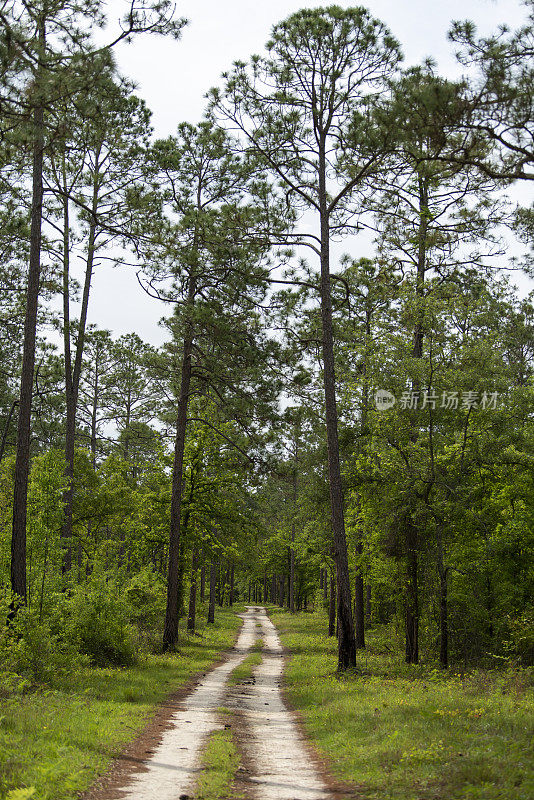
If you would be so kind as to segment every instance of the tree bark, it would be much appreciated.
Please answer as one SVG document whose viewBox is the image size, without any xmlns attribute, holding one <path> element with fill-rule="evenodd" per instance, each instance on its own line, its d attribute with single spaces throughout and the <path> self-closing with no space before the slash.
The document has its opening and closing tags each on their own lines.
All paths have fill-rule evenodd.
<svg viewBox="0 0 534 800">
<path fill-rule="evenodd" d="M 32 170 L 32 196 L 29 264 L 26 300 L 22 364 L 17 432 L 13 509 L 10 576 L 12 593 L 17 597 L 19 602 L 26 603 L 27 592 L 26 573 L 26 545 L 27 499 L 30 462 L 30 433 L 33 381 L 34 377 L 36 335 L 41 263 L 44 143 L 44 108 L 39 103 L 33 110 L 33 126 L 34 136 Z M 39 40 L 41 54 L 44 54 L 45 44 L 44 24 L 40 25 Z"/>
<path fill-rule="evenodd" d="M 186 331 L 184 337 L 180 388 L 175 440 L 171 497 L 170 531 L 169 544 L 166 611 L 163 638 L 163 648 L 165 652 L 174 647 L 177 640 L 178 632 L 179 556 L 181 529 L 181 514 L 183 483 L 183 469 L 185 442 L 187 427 L 187 415 L 192 369 L 193 331 L 192 322 L 189 318 L 186 322 Z M 193 304 L 196 291 L 194 276 L 190 276 L 188 296 L 188 306 Z"/>
<path fill-rule="evenodd" d="M 233 605 L 234 601 L 234 579 L 235 575 L 234 568 L 234 564 L 232 563 L 230 567 L 230 582 L 229 599 L 229 603 L 230 607 Z"/>
<path fill-rule="evenodd" d="M 344 518 L 342 486 L 339 447 L 334 355 L 329 243 L 330 238 L 326 171 L 325 144 L 323 135 L 319 150 L 319 193 L 321 240 L 321 308 L 323 367 L 329 482 L 334 551 L 338 590 L 338 670 L 342 671 L 356 665 L 356 648 L 350 588 L 350 579 Z"/>
<path fill-rule="evenodd" d="M 212 560 L 210 567 L 209 600 L 207 622 L 210 623 L 214 623 L 215 619 L 215 596 L 216 592 L 217 570 L 217 564 L 215 560 Z"/>
<path fill-rule="evenodd" d="M 10 424 L 15 410 L 19 402 L 17 399 L 11 405 L 4 427 L 2 438 L 0 445 L 0 464 L 3 459 L 6 447 Z"/>
<path fill-rule="evenodd" d="M 86 330 L 90 291 L 93 272 L 96 237 L 96 215 L 98 207 L 98 154 L 97 152 L 92 199 L 92 213 L 89 225 L 89 234 L 82 300 L 77 333 L 75 357 L 73 366 L 71 358 L 70 301 L 69 293 L 70 273 L 70 229 L 68 188 L 66 184 L 65 164 L 63 164 L 63 257 L 64 261 L 63 276 L 63 311 L 66 417 L 65 456 L 66 460 L 65 476 L 68 482 L 63 495 L 64 517 L 61 534 L 63 546 L 62 573 L 66 574 L 70 572 L 72 564 L 72 538 L 74 485 L 74 468 L 76 421 Z"/>
<path fill-rule="evenodd" d="M 371 623 L 372 598 L 372 593 L 371 584 L 368 582 L 366 585 L 366 596 L 365 607 L 366 625 L 369 627 Z"/>
<path fill-rule="evenodd" d="M 365 632 L 364 609 L 364 583 L 360 568 L 357 568 L 355 578 L 355 635 L 356 647 L 360 649 L 365 648 Z M 356 547 L 357 555 L 361 555 L 363 551 L 363 547 L 360 540 Z"/>
<path fill-rule="evenodd" d="M 406 634 L 405 651 L 406 655 L 405 659 L 407 663 L 418 663 L 419 602 L 418 597 L 418 563 L 417 540 L 417 532 L 410 519 L 407 524 L 407 593 L 405 607 L 405 628 Z"/>
<path fill-rule="evenodd" d="M 279 594 L 278 603 L 280 608 L 284 608 L 285 588 L 285 576 L 283 573 L 279 578 Z"/>
<path fill-rule="evenodd" d="M 196 546 L 193 547 L 191 580 L 189 602 L 187 628 L 190 632 L 195 632 L 196 612 L 197 577 L 198 561 L 198 550 Z"/>
<path fill-rule="evenodd" d="M 202 557 L 202 561 L 200 577 L 200 602 L 204 604 L 205 598 L 205 575 L 206 571 L 205 564 L 205 556 L 203 552 Z"/>
<path fill-rule="evenodd" d="M 406 619 L 406 663 L 418 663 L 419 604 L 418 591 L 418 537 L 416 529 L 410 514 L 406 519 L 407 573 L 407 593 L 405 613 Z M 416 322 L 413 339 L 413 358 L 422 359 L 423 353 L 424 329 L 424 311 L 423 307 L 426 270 L 426 263 L 428 224 L 428 178 L 419 176 L 419 204 L 420 220 L 418 234 L 417 272 L 416 279 Z M 411 441 L 415 443 L 418 437 L 418 428 L 416 422 L 412 419 L 412 428 Z M 420 380 L 414 379 L 412 383 L 412 392 L 420 393 Z"/>
<path fill-rule="evenodd" d="M 329 613 L 328 636 L 334 636 L 336 631 L 336 598 L 337 594 L 336 585 L 336 581 L 333 572 L 330 575 L 330 585 L 329 608 Z"/>
<path fill-rule="evenodd" d="M 289 575 L 289 609 L 291 613 L 295 613 L 295 553 L 294 549 L 295 539 L 295 530 L 296 526 L 294 518 L 296 511 L 298 496 L 297 471 L 296 464 L 293 476 L 293 501 L 294 507 L 292 524 L 291 529 L 291 543 L 290 552 Z"/>
</svg>

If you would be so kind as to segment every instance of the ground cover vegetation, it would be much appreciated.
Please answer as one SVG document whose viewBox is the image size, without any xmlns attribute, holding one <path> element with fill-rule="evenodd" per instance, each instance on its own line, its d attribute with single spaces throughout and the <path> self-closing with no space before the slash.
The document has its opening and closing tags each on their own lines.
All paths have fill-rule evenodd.
<svg viewBox="0 0 534 800">
<path fill-rule="evenodd" d="M 357 797 L 432 800 L 464 798 L 512 798 L 522 800 L 532 796 L 534 777 L 530 755 L 534 691 L 526 673 L 513 669 L 496 671 L 480 669 L 465 671 L 461 668 L 445 671 L 422 664 L 415 668 L 399 664 L 397 634 L 390 625 L 378 625 L 368 632 L 366 650 L 357 674 L 344 677 L 334 673 L 335 645 L 325 632 L 326 612 L 291 616 L 287 611 L 272 612 L 271 617 L 281 631 L 283 644 L 293 652 L 286 674 L 286 691 L 291 703 L 300 710 L 307 732 L 331 765 L 335 776 L 353 784 Z"/>
<path fill-rule="evenodd" d="M 456 82 L 444 79 L 431 62 L 403 67 L 401 42 L 364 7 L 304 9 L 274 27 L 265 52 L 231 68 L 212 91 L 200 124 L 178 123 L 175 135 L 156 140 L 147 106 L 115 65 L 114 44 L 141 35 L 179 36 L 184 25 L 167 2 L 133 2 L 119 28 L 96 46 L 89 21 L 105 24 L 106 5 L 97 0 L 5 1 L 0 4 L 0 618 L 1 733 L 22 749 L 18 761 L 10 745 L 1 767 L 0 797 L 72 797 L 164 693 L 210 662 L 230 641 L 235 625 L 223 610 L 241 602 L 275 604 L 290 611 L 280 620 L 295 655 L 287 677 L 311 731 L 345 777 L 362 756 L 360 731 L 369 747 L 366 791 L 408 798 L 419 780 L 424 796 L 525 797 L 520 703 L 534 663 L 534 418 L 534 296 L 514 286 L 516 276 L 531 272 L 532 208 L 512 201 L 514 187 L 532 182 L 533 2 L 526 0 L 524 26 L 481 39 L 471 22 L 451 22 L 450 39 L 466 74 Z M 92 312 L 91 280 L 105 258 L 136 274 L 143 289 L 160 302 L 167 343 L 155 348 L 133 333 L 119 337 L 99 327 Z M 334 706 L 359 687 L 367 694 L 359 717 Z M 80 727 L 80 749 L 64 756 L 60 725 Z M 491 718 L 491 755 L 465 742 Z M 413 737 L 398 704 L 410 688 Z M 313 714 L 309 700 L 324 677 L 325 703 Z M 222 735 L 211 747 L 233 763 L 233 747 Z M 446 748 L 451 782 L 436 770 Z M 470 702 L 477 680 L 482 685 L 480 707 Z M 259 651 L 242 666 L 245 676 L 261 656 Z M 371 725 L 369 709 L 389 704 Z M 504 749 L 518 754 L 501 770 Z M 117 720 L 100 726 L 109 711 L 111 702 Z M 334 741 L 353 725 L 339 752 Z M 83 741 L 101 742 L 88 756 Z M 44 717 L 53 735 L 36 729 Z M 468 788 L 468 769 L 480 776 Z"/>
</svg>

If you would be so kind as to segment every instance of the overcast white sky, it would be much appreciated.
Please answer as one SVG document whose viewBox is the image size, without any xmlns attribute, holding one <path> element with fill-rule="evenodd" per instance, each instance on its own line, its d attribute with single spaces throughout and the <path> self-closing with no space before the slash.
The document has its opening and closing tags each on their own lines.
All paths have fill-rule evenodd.
<svg viewBox="0 0 534 800">
<path fill-rule="evenodd" d="M 329 2 L 306 2 L 302 0 L 276 0 L 253 2 L 245 0 L 177 0 L 177 14 L 190 20 L 179 42 L 155 37 L 139 37 L 132 44 L 121 46 L 116 55 L 121 72 L 134 80 L 152 112 L 156 136 L 165 136 L 173 132 L 179 122 L 186 120 L 195 123 L 201 118 L 205 103 L 204 96 L 211 86 L 219 84 L 221 73 L 230 68 L 234 59 L 247 60 L 252 53 L 261 52 L 273 25 L 300 8 L 323 6 Z M 417 64 L 429 55 L 435 59 L 442 74 L 452 78 L 460 72 L 451 44 L 446 39 L 451 20 L 472 19 L 482 34 L 492 32 L 503 22 L 515 29 L 525 18 L 525 9 L 519 0 L 368 0 L 366 4 L 374 16 L 385 22 L 403 46 L 405 65 Z M 139 288 L 133 270 L 101 266 L 94 277 L 89 320 L 117 335 L 134 331 L 147 341 L 157 345 L 163 341 L 164 333 L 156 324 L 165 311 L 159 302 L 151 299 Z M 109 0 L 109 22 L 115 22 L 129 5 L 127 0 Z M 352 244 L 347 240 L 347 249 L 357 252 L 358 243 L 354 239 Z M 345 8 L 358 3 L 338 0 L 338 4 Z"/>
</svg>

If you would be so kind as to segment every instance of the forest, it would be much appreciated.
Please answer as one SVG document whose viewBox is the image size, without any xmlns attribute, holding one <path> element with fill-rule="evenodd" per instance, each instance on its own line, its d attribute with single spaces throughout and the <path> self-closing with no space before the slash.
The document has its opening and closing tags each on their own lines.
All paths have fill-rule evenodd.
<svg viewBox="0 0 534 800">
<path fill-rule="evenodd" d="M 206 670 L 234 643 L 240 623 L 263 632 L 231 682 L 245 681 L 278 646 L 261 608 L 278 628 L 287 657 L 285 691 L 346 797 L 412 800 L 533 797 L 534 773 L 528 769 L 534 687 L 534 300 L 532 258 L 534 207 L 525 199 L 534 176 L 534 2 L 524 0 L 524 25 L 483 37 L 471 21 L 450 22 L 449 45 L 464 75 L 456 81 L 443 77 L 432 60 L 406 67 L 395 33 L 364 7 L 302 8 L 274 26 L 263 52 L 232 64 L 206 98 L 205 115 L 197 125 L 177 119 L 173 136 L 156 138 L 148 105 L 116 64 L 117 45 L 148 36 L 181 40 L 188 23 L 169 0 L 132 0 L 115 30 L 102 0 L 0 0 L 0 799 L 79 798 L 170 692 Z M 160 303 L 165 343 L 155 347 L 135 331 L 121 336 L 99 326 L 92 304 L 94 274 L 106 263 L 135 274 L 146 298 Z M 234 783 L 241 744 L 228 725 L 210 738 L 200 782 L 193 791 L 160 798 L 271 798 Z M 413 707 L 401 724 L 380 707 L 401 709 L 405 696 Z"/>
</svg>

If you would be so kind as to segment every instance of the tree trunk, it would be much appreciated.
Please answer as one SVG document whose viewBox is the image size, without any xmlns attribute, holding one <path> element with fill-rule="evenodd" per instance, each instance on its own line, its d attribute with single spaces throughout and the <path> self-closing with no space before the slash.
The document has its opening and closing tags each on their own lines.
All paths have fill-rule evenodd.
<svg viewBox="0 0 534 800">
<path fill-rule="evenodd" d="M 445 568 L 440 576 L 440 666 L 447 669 L 448 663 L 448 575 Z"/>
<path fill-rule="evenodd" d="M 285 588 L 285 576 L 283 573 L 279 578 L 279 594 L 278 603 L 280 608 L 284 608 Z"/>
<path fill-rule="evenodd" d="M 355 579 L 355 635 L 356 647 L 360 649 L 365 648 L 365 633 L 364 610 L 364 586 L 363 577 L 359 568 L 357 567 Z M 363 548 L 360 541 L 357 545 L 357 554 L 361 555 Z"/>
<path fill-rule="evenodd" d="M 289 609 L 291 613 L 295 613 L 295 553 L 294 549 L 295 537 L 295 519 L 293 519 L 291 529 L 291 541 L 289 567 Z M 293 516 L 296 512 L 296 508 L 298 499 L 297 471 L 295 467 L 293 478 L 293 497 L 294 509 Z"/>
<path fill-rule="evenodd" d="M 10 424 L 15 410 L 18 404 L 18 399 L 11 404 L 9 412 L 5 423 L 3 432 L 2 436 L 2 440 L 0 444 L 0 464 L 3 459 L 6 447 Z"/>
<path fill-rule="evenodd" d="M 334 558 L 336 566 L 338 593 L 338 670 L 342 671 L 356 665 L 356 649 L 350 587 L 350 580 L 344 518 L 342 485 L 339 449 L 333 334 L 331 285 L 329 251 L 329 224 L 328 199 L 326 183 L 326 161 L 323 137 L 319 153 L 319 194 L 321 237 L 321 306 L 323 369 L 330 497 L 334 551 Z"/>
<path fill-rule="evenodd" d="M 39 104 L 33 111 L 33 124 L 34 136 L 32 174 L 32 196 L 29 263 L 27 289 L 18 419 L 14 487 L 10 574 L 12 591 L 19 601 L 26 604 L 26 544 L 27 498 L 30 461 L 30 431 L 36 336 L 41 260 L 44 143 L 44 109 Z M 40 50 L 44 52 L 45 44 L 44 26 L 41 25 L 39 36 Z"/>
<path fill-rule="evenodd" d="M 439 615 L 440 621 L 440 666 L 447 669 L 448 663 L 448 569 L 444 563 L 444 551 L 443 532 L 441 527 L 438 522 L 437 529 L 437 540 L 438 572 L 440 583 L 440 590 L 439 594 L 440 606 L 440 611 Z"/>
<path fill-rule="evenodd" d="M 202 557 L 202 561 L 200 577 L 200 602 L 204 604 L 205 598 L 205 575 L 206 571 L 205 564 L 205 557 L 203 553 Z"/>
<path fill-rule="evenodd" d="M 63 250 L 64 265 L 63 274 L 63 313 L 65 373 L 66 423 L 65 450 L 66 465 L 65 474 L 67 485 L 63 496 L 64 510 L 64 517 L 61 534 L 63 545 L 62 573 L 70 573 L 72 562 L 72 542 L 73 494 L 76 418 L 84 350 L 90 290 L 93 272 L 96 236 L 96 215 L 98 207 L 98 189 L 99 185 L 98 164 L 99 153 L 97 151 L 92 198 L 92 214 L 89 225 L 89 233 L 82 302 L 77 332 L 74 366 L 71 361 L 70 324 L 70 230 L 68 189 L 66 179 L 65 164 L 63 164 L 63 209 L 64 213 Z"/>
<path fill-rule="evenodd" d="M 90 445 L 93 469 L 96 469 L 97 432 L 98 408 L 99 379 L 100 359 L 100 346 L 98 341 L 95 350 L 95 369 L 94 392 L 91 413 L 91 424 Z"/>
<path fill-rule="evenodd" d="M 187 628 L 190 632 L 195 632 L 196 612 L 197 577 L 198 561 L 198 550 L 196 546 L 193 547 L 191 580 L 189 602 Z"/>
<path fill-rule="evenodd" d="M 418 663 L 419 602 L 418 593 L 418 535 L 411 516 L 407 516 L 406 523 L 407 565 L 406 631 L 406 663 Z M 424 329 L 424 293 L 426 270 L 426 263 L 428 224 L 428 178 L 419 177 L 419 204 L 420 220 L 418 234 L 417 272 L 416 279 L 416 321 L 413 338 L 413 358 L 422 359 L 423 353 Z M 418 437 L 418 429 L 416 421 L 412 420 L 412 428 L 411 441 L 415 443 Z M 412 391 L 419 393 L 421 388 L 419 380 L 415 378 L 412 382 Z"/>
<path fill-rule="evenodd" d="M 336 597 L 337 593 L 336 588 L 336 582 L 333 571 L 330 576 L 330 586 L 329 609 L 329 613 L 328 636 L 334 636 L 336 631 Z"/>
<path fill-rule="evenodd" d="M 407 543 L 408 547 L 407 564 L 407 592 L 405 610 L 406 644 L 406 662 L 415 664 L 418 663 L 419 604 L 418 597 L 418 570 L 417 533 L 410 519 L 408 522 L 408 534 Z"/>
<path fill-rule="evenodd" d="M 230 567 L 230 582 L 229 601 L 229 605 L 232 606 L 234 602 L 234 576 L 235 578 L 234 569 L 234 564 L 232 563 Z"/>
<path fill-rule="evenodd" d="M 178 574 L 181 527 L 181 514 L 183 483 L 183 468 L 185 441 L 187 428 L 187 415 L 192 368 L 193 330 L 191 319 L 186 322 L 186 331 L 184 338 L 180 389 L 174 451 L 171 503 L 166 612 L 163 639 L 164 652 L 174 647 L 177 640 L 178 630 L 178 610 L 179 578 Z M 188 299 L 188 305 L 192 306 L 195 297 L 196 289 L 194 277 L 190 276 Z"/>
<path fill-rule="evenodd" d="M 209 601 L 207 621 L 209 623 L 214 623 L 215 619 L 215 600 L 217 576 L 217 564 L 215 560 L 212 560 L 210 567 Z"/>
<path fill-rule="evenodd" d="M 368 582 L 366 585 L 366 596 L 365 609 L 366 623 L 369 628 L 371 621 L 372 596 L 371 584 Z"/>
</svg>

